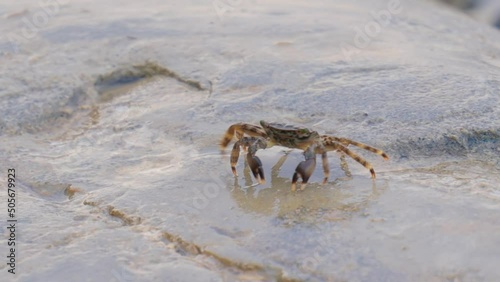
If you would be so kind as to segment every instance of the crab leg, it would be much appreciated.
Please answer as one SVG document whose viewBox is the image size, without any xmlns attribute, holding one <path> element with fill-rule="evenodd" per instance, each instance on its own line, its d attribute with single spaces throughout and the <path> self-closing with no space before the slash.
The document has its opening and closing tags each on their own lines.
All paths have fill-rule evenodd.
<svg viewBox="0 0 500 282">
<path fill-rule="evenodd" d="M 346 147 L 350 145 L 356 146 L 374 153 L 380 155 L 386 160 L 390 159 L 389 158 L 387 154 L 381 150 L 367 145 L 362 143 L 351 140 L 346 138 L 342 138 L 326 135 L 322 135 L 321 138 L 323 142 L 326 146 L 335 142 L 336 142 L 340 143 Z"/>
<path fill-rule="evenodd" d="M 323 184 L 326 184 L 328 180 L 330 171 L 329 167 L 327 154 L 326 149 L 322 154 L 322 162 L 323 166 L 324 174 Z"/>
<path fill-rule="evenodd" d="M 340 151 L 346 154 L 369 170 L 373 179 L 375 179 L 376 175 L 374 170 L 371 164 L 341 144 L 334 142 L 324 143 L 324 145 L 327 151 Z"/>
<path fill-rule="evenodd" d="M 231 160 L 230 158 L 232 173 L 233 171 L 234 176 L 237 176 L 236 167 L 239 158 L 240 152 L 240 146 L 248 147 L 247 160 L 253 175 L 259 182 L 261 184 L 265 183 L 265 179 L 261 161 L 256 155 L 257 150 L 266 148 L 267 144 L 266 140 L 260 137 L 243 137 L 234 144 L 231 154 Z"/>
<path fill-rule="evenodd" d="M 231 153 L 230 162 L 232 171 L 234 176 L 237 177 L 236 165 L 238 161 L 240 153 L 240 151 L 241 141 L 237 141 L 234 145 L 232 150 Z"/>
</svg>

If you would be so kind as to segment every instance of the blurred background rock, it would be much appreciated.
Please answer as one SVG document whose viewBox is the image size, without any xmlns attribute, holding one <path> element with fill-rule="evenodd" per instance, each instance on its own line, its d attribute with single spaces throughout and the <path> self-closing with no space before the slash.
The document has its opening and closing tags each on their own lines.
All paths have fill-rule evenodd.
<svg viewBox="0 0 500 282">
<path fill-rule="evenodd" d="M 494 26 L 498 29 L 500 29 L 500 0 L 436 0 L 442 2 L 457 8 L 463 11 L 475 19 L 479 21 L 487 23 Z"/>
</svg>

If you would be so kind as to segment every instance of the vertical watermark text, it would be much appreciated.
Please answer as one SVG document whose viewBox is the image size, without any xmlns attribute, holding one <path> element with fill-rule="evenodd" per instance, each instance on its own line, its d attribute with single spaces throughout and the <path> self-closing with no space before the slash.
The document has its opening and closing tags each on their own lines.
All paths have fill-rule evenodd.
<svg viewBox="0 0 500 282">
<path fill-rule="evenodd" d="M 9 230 L 9 235 L 7 241 L 7 248 L 8 252 L 7 259 L 7 264 L 8 266 L 7 271 L 12 274 L 15 274 L 16 268 L 16 226 L 17 222 L 16 215 L 16 184 L 15 186 L 16 173 L 15 169 L 9 168 L 7 171 L 7 210 L 8 214 L 7 225 L 7 230 Z"/>
</svg>

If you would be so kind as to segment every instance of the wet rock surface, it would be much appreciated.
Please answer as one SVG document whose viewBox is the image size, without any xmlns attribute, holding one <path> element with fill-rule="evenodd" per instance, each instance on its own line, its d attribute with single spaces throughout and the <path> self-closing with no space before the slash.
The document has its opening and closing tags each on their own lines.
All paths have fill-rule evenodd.
<svg viewBox="0 0 500 282">
<path fill-rule="evenodd" d="M 0 7 L 0 58 L 2 75 L 0 79 L 0 155 L 2 172 L 13 166 L 18 171 L 20 222 L 23 227 L 21 243 L 28 248 L 20 256 L 22 267 L 18 280 L 60 280 L 75 277 L 115 280 L 244 281 L 304 280 L 393 281 L 439 280 L 494 281 L 498 276 L 500 188 L 499 137 L 500 33 L 459 13 L 428 2 L 404 1 L 278 2 L 236 1 L 223 12 L 217 2 L 195 1 L 187 5 L 156 1 L 115 3 L 81 2 L 61 3 L 49 10 L 25 0 Z M 290 193 L 291 177 L 297 164 L 304 159 L 300 151 L 275 147 L 259 152 L 268 182 L 257 186 L 241 156 L 237 169 L 240 176 L 233 178 L 227 157 L 220 156 L 218 142 L 229 125 L 238 122 L 258 123 L 259 119 L 304 125 L 324 134 L 346 137 L 383 149 L 392 159 L 386 162 L 367 151 L 353 149 L 374 165 L 378 178 L 373 182 L 367 169 L 348 159 L 346 169 L 336 153 L 330 152 L 330 181 L 322 186 L 322 170 L 318 166 L 304 192 Z M 42 10 L 47 14 L 48 22 L 36 28 L 30 38 L 24 36 L 25 18 L 31 22 Z"/>
</svg>

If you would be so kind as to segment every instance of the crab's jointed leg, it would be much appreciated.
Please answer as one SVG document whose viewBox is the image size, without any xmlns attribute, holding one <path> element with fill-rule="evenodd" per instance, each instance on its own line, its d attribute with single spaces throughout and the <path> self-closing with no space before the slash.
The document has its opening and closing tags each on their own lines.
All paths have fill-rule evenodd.
<svg viewBox="0 0 500 282">
<path fill-rule="evenodd" d="M 374 170 L 371 164 L 347 148 L 343 145 L 339 143 L 331 141 L 323 141 L 323 144 L 327 151 L 340 151 L 345 154 L 347 155 L 362 165 L 369 170 L 373 179 L 375 179 L 376 175 Z"/>
<path fill-rule="evenodd" d="M 342 144 L 345 148 L 349 145 L 357 146 L 358 147 L 369 151 L 381 156 L 386 160 L 390 159 L 389 158 L 387 154 L 381 150 L 362 143 L 358 142 L 345 138 L 341 138 L 333 136 L 327 135 L 323 135 L 322 134 L 321 139 L 324 145 L 329 144 L 336 142 Z"/>
<path fill-rule="evenodd" d="M 328 180 L 330 171 L 328 162 L 328 158 L 326 149 L 323 149 L 322 156 L 322 162 L 323 166 L 324 174 L 323 184 L 326 184 Z"/>
<path fill-rule="evenodd" d="M 247 147 L 248 149 L 247 157 L 247 161 L 254 176 L 259 182 L 261 184 L 265 183 L 265 179 L 261 161 L 256 155 L 257 150 L 261 149 L 265 149 L 267 147 L 267 143 L 265 139 L 261 137 L 243 137 L 234 144 L 231 154 L 231 160 L 230 158 L 232 173 L 233 171 L 234 176 L 237 176 L 236 167 L 239 158 L 240 152 L 240 146 Z"/>
</svg>

